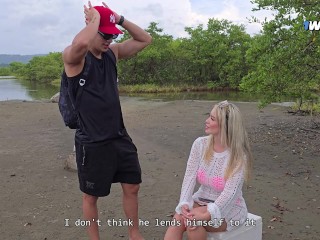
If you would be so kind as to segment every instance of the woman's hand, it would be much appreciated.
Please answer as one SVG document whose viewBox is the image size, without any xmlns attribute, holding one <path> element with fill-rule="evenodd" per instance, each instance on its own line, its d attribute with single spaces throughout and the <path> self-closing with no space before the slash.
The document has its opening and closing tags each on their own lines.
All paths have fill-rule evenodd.
<svg viewBox="0 0 320 240">
<path fill-rule="evenodd" d="M 184 222 L 185 222 L 185 226 L 192 230 L 193 228 L 194 230 L 197 226 L 197 224 L 202 225 L 202 223 L 198 223 L 198 221 L 205 222 L 205 221 L 209 221 L 211 218 L 211 216 L 209 212 L 207 211 L 203 211 L 198 207 L 199 208 L 194 208 L 191 210 L 189 212 Z M 187 224 L 188 223 L 190 224 Z"/>
<path fill-rule="evenodd" d="M 199 211 L 197 210 L 199 209 L 195 208 L 193 209 L 187 214 L 187 218 L 190 220 L 203 221 L 209 221 L 211 218 L 211 216 L 209 212 L 207 211 Z"/>
<path fill-rule="evenodd" d="M 187 218 L 188 213 L 189 215 L 190 210 L 188 205 L 186 204 L 181 207 L 181 212 L 182 216 Z"/>
<path fill-rule="evenodd" d="M 189 206 L 185 204 L 185 206 L 184 204 L 181 208 L 181 214 L 184 221 L 184 225 L 187 226 L 186 224 L 187 224 L 188 215 L 190 211 Z"/>
</svg>

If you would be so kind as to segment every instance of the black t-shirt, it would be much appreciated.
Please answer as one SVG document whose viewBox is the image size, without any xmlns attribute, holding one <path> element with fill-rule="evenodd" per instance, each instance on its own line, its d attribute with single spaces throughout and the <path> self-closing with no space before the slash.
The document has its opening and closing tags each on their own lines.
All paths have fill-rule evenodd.
<svg viewBox="0 0 320 240">
<path fill-rule="evenodd" d="M 78 110 L 79 112 L 80 128 L 76 130 L 75 138 L 77 142 L 86 145 L 102 143 L 117 138 L 122 137 L 125 133 L 117 84 L 117 76 L 116 59 L 114 54 L 110 48 L 108 51 L 102 54 L 102 59 L 98 59 L 89 51 L 86 57 L 86 65 L 89 57 L 91 61 L 89 72 L 85 82 Z M 78 76 L 68 78 L 72 91 L 75 96 L 79 86 L 79 81 L 83 76 L 83 70 Z"/>
</svg>

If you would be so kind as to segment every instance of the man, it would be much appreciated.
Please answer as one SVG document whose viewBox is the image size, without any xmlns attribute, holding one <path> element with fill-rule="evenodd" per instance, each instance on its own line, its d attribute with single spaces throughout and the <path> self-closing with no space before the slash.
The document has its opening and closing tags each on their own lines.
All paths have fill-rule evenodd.
<svg viewBox="0 0 320 240">
<path fill-rule="evenodd" d="M 74 38 L 72 44 L 63 51 L 63 58 L 65 70 L 72 95 L 76 96 L 77 91 L 81 86 L 83 89 L 78 110 L 80 125 L 75 134 L 76 155 L 80 188 L 83 193 L 83 210 L 84 218 L 89 221 L 88 234 L 91 240 L 99 239 L 99 226 L 97 203 L 98 197 L 108 196 L 112 182 L 120 182 L 123 190 L 123 208 L 129 223 L 133 221 L 133 226 L 129 226 L 129 240 L 143 240 L 138 227 L 138 192 L 141 181 L 141 172 L 136 148 L 124 127 L 117 86 L 117 77 L 116 60 L 131 57 L 151 43 L 151 36 L 138 26 L 114 12 L 106 5 L 92 7 L 90 1 L 88 9 L 85 5 L 86 25 Z M 121 43 L 111 44 L 113 39 L 122 32 L 115 25 L 121 25 L 133 37 Z M 84 71 L 89 72 L 84 77 Z"/>
</svg>

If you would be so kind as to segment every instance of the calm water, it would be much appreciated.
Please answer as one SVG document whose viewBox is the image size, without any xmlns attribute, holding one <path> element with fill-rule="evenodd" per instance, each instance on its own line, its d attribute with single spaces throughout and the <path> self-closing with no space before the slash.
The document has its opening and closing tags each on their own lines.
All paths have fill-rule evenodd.
<svg viewBox="0 0 320 240">
<path fill-rule="evenodd" d="M 59 91 L 59 87 L 56 87 L 51 85 L 35 84 L 34 82 L 26 81 L 21 81 L 14 78 L 0 78 L 0 101 L 13 100 L 37 100 L 50 99 L 53 95 Z"/>
<path fill-rule="evenodd" d="M 6 78 L 0 77 L 0 101 L 13 100 L 40 100 L 49 99 L 55 94 L 59 91 L 59 87 L 54 86 L 50 85 L 36 84 L 34 82 L 26 81 L 21 81 L 14 78 Z M 148 100 L 159 100 L 163 101 L 182 100 L 224 100 L 250 102 L 259 100 L 259 96 L 241 92 L 224 92 L 191 92 L 160 94 L 123 94 L 123 96 L 136 97 L 142 98 Z M 284 99 L 284 101 L 288 101 L 288 99 Z"/>
<path fill-rule="evenodd" d="M 13 79 L 1 79 L 0 82 L 0 101 L 7 100 L 11 100 L 15 99 L 20 100 L 32 100 L 32 99 L 28 94 L 28 92 L 25 87 L 20 84 Z"/>
</svg>

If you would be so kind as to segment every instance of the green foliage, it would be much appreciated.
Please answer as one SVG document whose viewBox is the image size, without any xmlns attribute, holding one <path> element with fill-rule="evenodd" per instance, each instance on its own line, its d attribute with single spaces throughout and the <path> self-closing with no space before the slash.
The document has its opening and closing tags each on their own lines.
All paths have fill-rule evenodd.
<svg viewBox="0 0 320 240">
<path fill-rule="evenodd" d="M 49 83 L 54 80 L 58 78 L 62 72 L 63 66 L 61 59 L 61 53 L 51 53 L 46 56 L 42 57 L 35 57 L 26 65 L 27 69 L 26 73 L 27 77 L 25 77 L 29 80 L 33 80 L 38 81 L 45 83 Z"/>
<path fill-rule="evenodd" d="M 172 86 L 167 85 L 169 86 L 159 88 L 159 86 L 154 84 L 140 84 L 142 85 L 137 84 L 135 85 L 127 85 L 123 86 L 121 85 L 119 86 L 119 90 L 120 92 L 135 93 L 157 93 L 162 92 L 160 93 L 168 92 L 172 93 L 173 92 L 179 92 L 183 91 L 181 89 L 171 85 Z"/>
<path fill-rule="evenodd" d="M 267 0 L 255 0 L 251 2 L 257 5 L 256 11 L 263 9 L 275 10 L 273 19 L 263 21 L 263 31 L 259 34 L 252 37 L 246 33 L 244 26 L 235 24 L 226 20 L 209 19 L 207 26 L 185 27 L 187 37 L 174 39 L 171 35 L 165 34 L 163 29 L 156 23 L 152 21 L 146 30 L 153 38 L 152 44 L 132 58 L 119 61 L 118 66 L 119 79 L 128 91 L 136 91 L 155 92 L 160 85 L 166 91 L 183 88 L 192 89 L 192 85 L 197 89 L 238 89 L 264 96 L 261 100 L 261 107 L 271 102 L 290 98 L 298 99 L 302 104 L 312 102 L 316 107 L 319 101 L 320 83 L 320 31 L 305 31 L 302 24 L 306 20 L 319 20 L 320 5 L 314 0 L 303 1 Z M 19 77 L 40 82 L 51 82 L 60 78 L 63 65 L 60 53 L 51 53 L 47 55 L 34 57 L 28 64 L 14 62 L 10 64 L 9 69 L 12 74 Z M 124 35 L 116 42 L 122 42 L 131 38 L 128 32 L 124 29 Z M 137 85 L 139 87 L 127 87 Z"/>
<path fill-rule="evenodd" d="M 294 111 L 299 112 L 299 111 L 302 112 L 309 113 L 307 114 L 313 115 L 314 112 L 319 113 L 320 111 L 319 97 L 318 95 L 314 95 L 312 96 L 311 96 L 310 100 L 306 101 L 302 101 L 301 99 L 295 103 L 295 104 L 292 108 Z"/>
<path fill-rule="evenodd" d="M 212 82 L 216 87 L 228 87 L 237 88 L 242 77 L 246 75 L 248 70 L 244 59 L 245 53 L 250 45 L 251 38 L 245 31 L 244 27 L 233 24 L 225 20 L 221 21 L 210 19 L 206 29 L 201 25 L 195 28 L 186 28 L 186 32 L 190 35 L 188 38 L 173 39 L 171 35 L 164 34 L 163 29 L 159 28 L 157 23 L 152 22 L 146 30 L 153 37 L 153 43 L 134 58 L 120 61 L 119 66 L 119 80 L 125 84 L 156 84 L 161 86 L 166 85 L 179 85 L 184 84 L 205 86 L 208 82 Z"/>
<path fill-rule="evenodd" d="M 273 101 L 280 101 L 283 96 L 287 96 L 294 97 L 303 101 L 309 101 L 312 97 L 312 92 L 320 92 L 320 76 L 319 72 L 320 68 L 320 50 L 319 46 L 320 40 L 318 31 L 305 31 L 302 24 L 306 20 L 319 20 L 317 16 L 320 10 L 320 6 L 314 1 L 282 1 L 256 0 L 252 2 L 257 3 L 258 9 L 267 9 L 276 10 L 275 15 L 273 20 L 263 22 L 263 33 L 253 39 L 251 47 L 247 52 L 246 58 L 250 68 L 248 75 L 244 77 L 240 87 L 244 90 L 252 92 L 263 93 L 264 97 L 261 103 L 265 105 Z"/>
<path fill-rule="evenodd" d="M 196 28 L 186 28 L 186 31 L 189 33 L 190 37 L 186 42 L 190 45 L 185 48 L 190 51 L 193 58 L 192 67 L 193 78 L 202 83 L 212 82 L 215 86 L 237 88 L 242 77 L 246 75 L 248 70 L 244 57 L 250 43 L 250 36 L 245 31 L 244 27 L 232 24 L 232 23 L 226 20 L 221 21 L 214 19 L 210 19 L 205 30 L 201 24 Z"/>
<path fill-rule="evenodd" d="M 49 83 L 56 79 L 60 77 L 63 67 L 63 63 L 61 57 L 61 53 L 50 53 L 45 56 L 38 56 L 34 57 L 26 64 L 15 62 L 11 63 L 9 68 L 14 75 L 20 78 L 27 80 L 36 81 L 40 83 Z"/>
<path fill-rule="evenodd" d="M 10 76 L 11 74 L 10 68 L 8 67 L 0 67 L 0 76 Z"/>
<path fill-rule="evenodd" d="M 25 68 L 25 64 L 24 64 L 20 62 L 13 62 L 9 64 L 9 68 L 12 74 L 18 77 L 21 76 L 23 76 L 23 71 L 24 71 L 23 69 Z"/>
<path fill-rule="evenodd" d="M 148 31 L 153 38 L 153 42 L 151 46 L 147 47 L 144 51 L 140 52 L 136 57 L 120 61 L 118 65 L 119 67 L 119 77 L 120 81 L 127 85 L 134 84 L 157 84 L 161 85 L 165 83 L 164 80 L 168 79 L 169 69 L 172 62 L 170 58 L 173 49 L 169 46 L 172 44 L 173 40 L 172 36 L 164 34 L 162 35 L 163 29 L 157 27 L 157 23 L 152 22 L 146 31 Z M 169 81 L 173 82 L 174 80 Z"/>
</svg>

